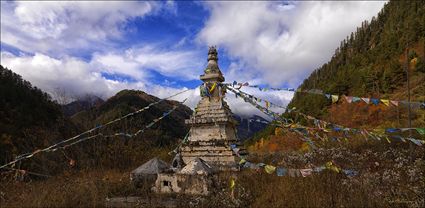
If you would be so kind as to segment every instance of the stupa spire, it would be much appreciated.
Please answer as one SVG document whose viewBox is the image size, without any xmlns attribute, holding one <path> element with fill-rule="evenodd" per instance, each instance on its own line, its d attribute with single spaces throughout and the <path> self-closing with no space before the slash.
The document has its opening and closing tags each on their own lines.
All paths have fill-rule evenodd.
<svg viewBox="0 0 425 208">
<path fill-rule="evenodd" d="M 236 122 L 232 116 L 232 113 L 224 98 L 226 90 L 220 83 L 225 80 L 218 66 L 218 55 L 216 47 L 210 46 L 208 53 L 208 63 L 203 75 L 199 77 L 204 83 L 200 88 L 202 97 L 197 106 L 193 115 L 185 122 L 191 126 L 187 141 L 180 149 L 183 162 L 187 164 L 191 161 L 197 158 L 201 158 L 210 164 L 222 170 L 238 170 L 238 160 L 237 156 L 230 147 L 231 144 L 240 145 L 236 133 Z M 240 154 L 244 154 L 244 151 L 240 151 Z"/>
<path fill-rule="evenodd" d="M 223 82 L 224 80 L 224 78 L 218 64 L 218 55 L 217 48 L 214 46 L 210 46 L 209 48 L 208 55 L 208 59 L 207 57 L 208 62 L 207 66 L 204 71 L 204 75 L 201 75 L 200 79 L 205 82 Z"/>
</svg>

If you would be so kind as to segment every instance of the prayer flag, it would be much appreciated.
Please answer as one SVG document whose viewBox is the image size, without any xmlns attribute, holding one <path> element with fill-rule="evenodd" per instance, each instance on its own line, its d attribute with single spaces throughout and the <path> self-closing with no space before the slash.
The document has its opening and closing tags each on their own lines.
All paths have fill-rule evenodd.
<svg viewBox="0 0 425 208">
<path fill-rule="evenodd" d="M 385 131 L 388 133 L 393 133 L 398 131 L 401 129 L 393 128 L 387 128 Z"/>
<path fill-rule="evenodd" d="M 357 102 L 361 100 L 359 97 L 353 97 L 352 100 L 352 102 Z"/>
<path fill-rule="evenodd" d="M 235 180 L 232 178 L 231 177 L 230 184 L 230 189 L 234 189 L 235 185 Z"/>
<path fill-rule="evenodd" d="M 266 105 L 267 110 L 270 106 L 270 103 L 267 101 L 265 101 Z"/>
<path fill-rule="evenodd" d="M 391 100 L 391 102 L 390 100 L 391 104 L 395 105 L 393 106 L 398 106 L 399 104 L 399 102 L 397 101 Z"/>
<path fill-rule="evenodd" d="M 344 173 L 345 174 L 350 177 L 354 176 L 358 174 L 358 172 L 353 170 L 342 170 Z"/>
<path fill-rule="evenodd" d="M 246 162 L 246 160 L 245 159 L 241 159 L 239 163 L 239 165 L 245 164 Z"/>
<path fill-rule="evenodd" d="M 325 95 L 329 100 L 331 97 L 331 95 L 329 94 L 325 94 Z"/>
<path fill-rule="evenodd" d="M 334 103 L 338 102 L 339 97 L 337 96 L 339 95 L 333 95 L 331 96 L 332 100 L 332 103 Z"/>
<path fill-rule="evenodd" d="M 387 106 L 389 106 L 390 103 L 389 100 L 385 99 L 381 99 L 381 102 Z"/>
<path fill-rule="evenodd" d="M 264 168 L 265 172 L 269 174 L 272 174 L 276 169 L 276 167 L 271 165 L 266 165 Z"/>
<path fill-rule="evenodd" d="M 285 168 L 279 167 L 276 169 L 277 176 L 282 176 L 286 175 L 287 170 Z"/>
<path fill-rule="evenodd" d="M 425 143 L 425 141 L 421 140 L 419 140 L 412 138 L 406 138 L 415 144 L 419 146 L 422 146 L 422 143 Z"/>
<path fill-rule="evenodd" d="M 371 98 L 370 100 L 374 105 L 378 105 L 379 103 L 379 99 L 377 99 Z"/>
<path fill-rule="evenodd" d="M 316 172 L 320 172 L 324 170 L 325 169 L 327 169 L 323 166 L 319 166 L 321 167 L 315 167 L 314 170 Z"/>
<path fill-rule="evenodd" d="M 300 169 L 300 172 L 303 177 L 306 177 L 311 175 L 313 171 L 314 170 L 310 168 L 308 169 Z"/>
<path fill-rule="evenodd" d="M 297 169 L 288 169 L 288 175 L 291 177 L 297 177 L 301 175 L 300 171 Z"/>
<path fill-rule="evenodd" d="M 365 103 L 369 104 L 370 100 L 370 98 L 361 98 Z"/>
<path fill-rule="evenodd" d="M 416 128 L 416 130 L 419 134 L 424 135 L 425 135 L 425 128 Z"/>
<path fill-rule="evenodd" d="M 352 102 L 353 97 L 351 96 L 344 96 L 347 102 L 350 103 Z"/>
</svg>

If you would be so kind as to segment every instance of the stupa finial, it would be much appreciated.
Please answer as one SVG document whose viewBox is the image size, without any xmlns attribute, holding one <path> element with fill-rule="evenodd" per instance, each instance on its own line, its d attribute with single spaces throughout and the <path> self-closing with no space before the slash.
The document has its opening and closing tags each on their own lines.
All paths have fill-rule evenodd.
<svg viewBox="0 0 425 208">
<path fill-rule="evenodd" d="M 208 57 L 207 61 L 208 59 L 208 61 L 213 60 L 218 61 L 218 56 L 216 55 L 218 55 L 216 46 L 209 46 Z"/>
</svg>

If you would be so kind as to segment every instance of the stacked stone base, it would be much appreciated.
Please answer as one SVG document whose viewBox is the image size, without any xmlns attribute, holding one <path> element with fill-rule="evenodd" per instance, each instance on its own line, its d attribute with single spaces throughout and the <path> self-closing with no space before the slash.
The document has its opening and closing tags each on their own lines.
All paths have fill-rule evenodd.
<svg viewBox="0 0 425 208">
<path fill-rule="evenodd" d="M 240 159 L 230 148 L 230 143 L 229 146 L 208 144 L 208 142 L 194 144 L 189 143 L 188 145 L 181 148 L 181 153 L 184 163 L 188 163 L 193 160 L 197 158 L 201 158 L 205 161 L 215 169 L 221 171 L 238 171 L 239 169 L 238 163 Z"/>
</svg>

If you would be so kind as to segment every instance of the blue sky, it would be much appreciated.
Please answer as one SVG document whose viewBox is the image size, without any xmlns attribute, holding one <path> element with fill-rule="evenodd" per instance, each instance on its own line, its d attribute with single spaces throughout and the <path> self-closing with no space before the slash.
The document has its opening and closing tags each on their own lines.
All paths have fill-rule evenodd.
<svg viewBox="0 0 425 208">
<path fill-rule="evenodd" d="M 219 50 L 219 64 L 228 82 L 235 80 L 274 87 L 296 87 L 315 69 L 329 60 L 340 41 L 361 25 L 362 21 L 369 20 L 380 11 L 385 2 L 227 2 L 217 1 L 207 2 L 169 1 L 165 2 L 127 1 L 105 2 L 94 1 L 90 2 L 27 2 L 1 1 L 1 63 L 46 92 L 53 94 L 58 89 L 66 90 L 70 97 L 76 98 L 85 94 L 95 94 L 106 99 L 122 89 L 139 89 L 160 97 L 188 88 L 193 89 L 189 94 L 188 105 L 193 108 L 199 99 L 199 91 L 194 88 L 200 84 L 199 77 L 206 64 L 208 45 L 216 45 Z M 251 90 L 247 91 L 282 105 L 287 104 L 292 97 L 292 93 L 282 92 L 264 94 Z M 251 107 L 237 107 L 238 114 L 252 114 L 257 112 Z M 228 100 L 231 106 L 244 105 L 229 96 Z"/>
</svg>

